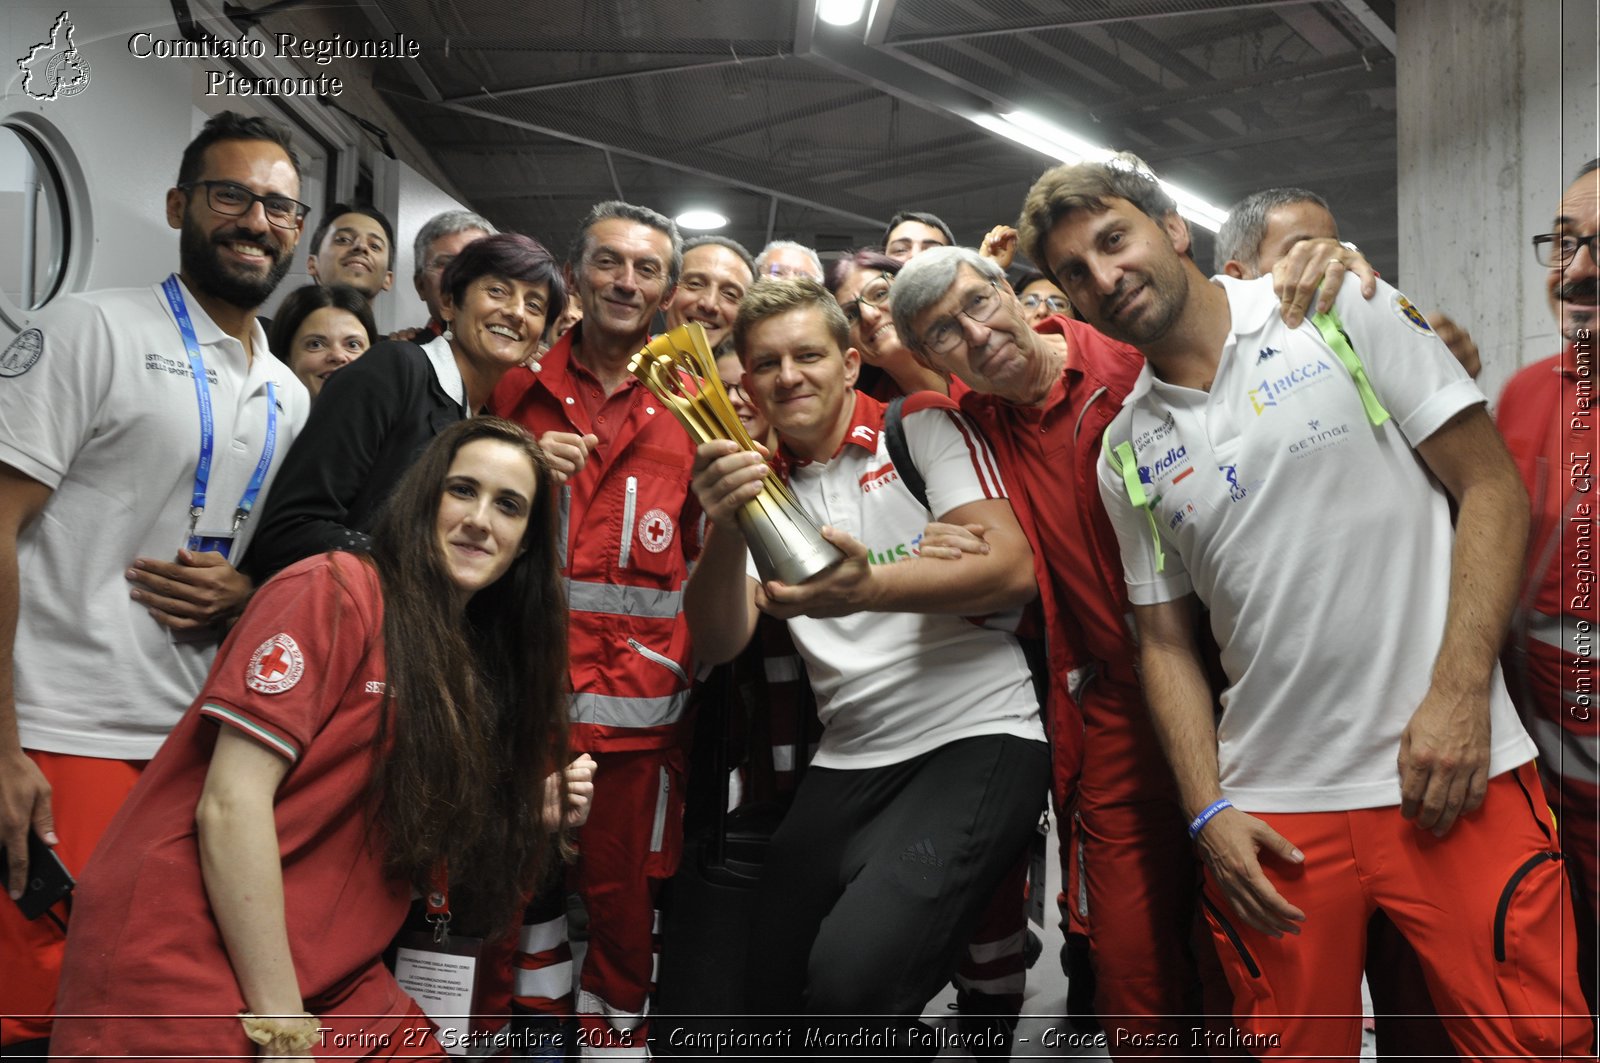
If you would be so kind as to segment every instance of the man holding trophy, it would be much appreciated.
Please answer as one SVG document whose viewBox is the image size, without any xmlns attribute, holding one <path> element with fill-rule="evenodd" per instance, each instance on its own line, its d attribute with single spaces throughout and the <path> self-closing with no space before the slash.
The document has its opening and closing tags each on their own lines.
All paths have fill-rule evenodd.
<svg viewBox="0 0 1600 1063">
<path fill-rule="evenodd" d="M 692 485 L 711 526 L 683 602 L 699 658 L 713 663 L 733 658 L 749 640 L 761 611 L 786 619 L 809 674 L 824 727 L 821 745 L 768 852 L 746 974 L 750 1011 L 764 1015 L 901 1016 L 905 1024 L 889 1036 L 902 1046 L 921 1008 L 947 980 L 994 890 L 1035 833 L 1048 784 L 1049 759 L 1029 668 L 1013 632 L 1020 608 L 1036 594 L 1031 557 L 987 445 L 949 399 L 928 392 L 907 398 L 898 422 L 913 469 L 898 470 L 885 437 L 886 407 L 852 388 L 860 365 L 841 308 L 818 283 L 800 278 L 759 282 L 742 302 L 732 333 L 744 364 L 743 387 L 778 432 L 781 483 L 738 426 L 715 374 L 643 353 L 633 370 L 654 385 L 699 441 Z M 954 563 L 917 556 L 923 528 L 933 520 L 984 526 L 989 552 Z M 819 537 L 803 511 L 824 524 Z"/>
</svg>

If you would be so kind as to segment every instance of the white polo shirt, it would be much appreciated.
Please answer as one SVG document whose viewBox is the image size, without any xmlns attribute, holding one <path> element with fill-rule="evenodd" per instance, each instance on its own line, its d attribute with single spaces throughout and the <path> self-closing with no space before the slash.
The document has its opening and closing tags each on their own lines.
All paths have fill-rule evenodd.
<svg viewBox="0 0 1600 1063">
<path fill-rule="evenodd" d="M 1100 492 L 1119 537 L 1131 602 L 1151 605 L 1195 592 L 1208 607 L 1229 681 L 1218 731 L 1222 790 L 1239 808 L 1266 812 L 1332 811 L 1399 804 L 1397 758 L 1401 733 L 1427 690 L 1446 624 L 1453 536 L 1447 497 L 1413 449 L 1459 412 L 1486 401 L 1406 298 L 1383 282 L 1370 302 L 1348 284 L 1335 302 L 1346 333 L 1392 421 L 1372 428 L 1353 380 L 1309 321 L 1290 331 L 1280 320 L 1270 278 L 1245 283 L 1219 276 L 1230 302 L 1231 330 L 1209 393 L 1162 383 L 1147 365 L 1106 435 L 1110 445 L 1131 441 L 1146 490 L 1152 493 L 1166 568 L 1158 574 L 1150 524 L 1108 462 L 1100 462 Z M 1534 748 L 1517 719 L 1497 667 L 1491 694 L 1491 774 L 1499 774 L 1532 758 Z"/>
<path fill-rule="evenodd" d="M 20 609 L 14 647 L 16 704 L 22 745 L 26 748 L 104 758 L 143 759 L 152 756 L 200 688 L 219 641 L 214 630 L 186 636 L 168 631 L 131 598 L 125 572 L 139 555 L 171 561 L 185 543 L 200 443 L 200 416 L 185 347 L 160 285 L 61 297 L 42 310 L 0 355 L 0 461 L 49 486 L 54 492 L 19 541 Z M 260 324 L 254 325 L 254 360 L 247 368 L 243 345 L 220 330 L 185 288 L 185 297 L 210 382 L 215 434 L 207 507 L 198 532 L 225 536 L 266 441 L 268 381 L 276 383 L 280 405 L 275 452 L 255 512 L 258 517 L 277 469 L 307 418 L 310 397 L 286 364 L 270 354 Z M 252 517 L 233 546 L 231 560 L 241 557 L 257 521 Z"/>
<path fill-rule="evenodd" d="M 806 665 L 824 730 L 813 764 L 830 768 L 872 768 L 908 760 L 961 738 L 1002 733 L 1043 741 L 1044 734 L 1027 664 L 1013 633 L 1019 613 L 980 622 L 954 615 L 868 612 L 837 618 L 800 617 L 788 621 L 792 638 Z M 867 547 L 872 564 L 888 564 L 914 557 L 930 515 L 903 485 L 882 437 L 884 405 L 857 391 L 852 422 L 839 452 L 827 462 L 798 462 L 790 465 L 789 484 L 812 518 L 845 531 Z M 902 413 L 908 449 L 925 483 L 931 512 L 941 516 L 969 502 L 1006 497 L 997 464 L 987 443 L 950 400 L 930 392 L 907 397 Z M 759 580 L 752 560 L 748 575 Z"/>
</svg>

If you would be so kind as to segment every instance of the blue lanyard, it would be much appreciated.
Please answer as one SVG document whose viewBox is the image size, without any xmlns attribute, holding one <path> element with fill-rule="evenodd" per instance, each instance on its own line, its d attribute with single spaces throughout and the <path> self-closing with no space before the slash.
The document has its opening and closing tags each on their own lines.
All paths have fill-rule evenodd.
<svg viewBox="0 0 1600 1063">
<path fill-rule="evenodd" d="M 214 420 L 208 379 L 197 339 L 176 274 L 172 274 L 163 283 L 162 288 L 175 317 L 187 352 L 199 410 L 201 437 L 190 512 L 190 537 L 205 508 L 214 447 Z M 268 382 L 267 425 L 263 451 L 235 512 L 232 531 L 235 535 L 249 515 L 263 487 L 276 446 L 278 401 L 276 382 Z"/>
</svg>

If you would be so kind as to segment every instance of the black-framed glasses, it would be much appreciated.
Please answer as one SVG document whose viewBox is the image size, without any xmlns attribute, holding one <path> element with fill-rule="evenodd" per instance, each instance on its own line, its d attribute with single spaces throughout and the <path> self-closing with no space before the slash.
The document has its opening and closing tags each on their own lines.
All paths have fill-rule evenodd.
<svg viewBox="0 0 1600 1063">
<path fill-rule="evenodd" d="M 738 401 L 749 402 L 749 397 L 739 382 L 732 382 L 724 380 L 722 383 L 731 400 Z"/>
<path fill-rule="evenodd" d="M 942 355 L 951 353 L 964 342 L 966 337 L 958 319 L 963 316 L 976 323 L 985 323 L 993 317 L 1001 302 L 997 281 L 991 280 L 986 286 L 968 296 L 963 306 L 952 315 L 931 326 L 922 336 L 922 345 L 930 352 Z"/>
<path fill-rule="evenodd" d="M 1565 267 L 1574 259 L 1581 248 L 1587 245 L 1592 259 L 1600 260 L 1600 231 L 1581 236 L 1572 234 L 1544 234 L 1533 237 L 1532 241 L 1536 258 L 1541 265 L 1548 267 Z"/>
<path fill-rule="evenodd" d="M 893 274 L 881 271 L 877 276 L 864 285 L 859 295 L 853 299 L 841 301 L 840 305 L 849 324 L 855 326 L 861 319 L 860 307 L 862 303 L 881 309 L 888 307 Z"/>
<path fill-rule="evenodd" d="M 1031 311 L 1038 309 L 1042 306 L 1055 313 L 1066 313 L 1069 307 L 1069 301 L 1063 296 L 1048 296 L 1031 293 L 1021 296 L 1020 301 L 1024 308 Z"/>
<path fill-rule="evenodd" d="M 273 194 L 257 195 L 247 188 L 234 182 L 219 180 L 198 180 L 177 185 L 181 190 L 189 191 L 198 187 L 205 187 L 209 206 L 217 213 L 229 216 L 242 216 L 248 213 L 257 202 L 261 202 L 268 222 L 282 228 L 295 228 L 309 212 L 310 206 L 286 196 Z"/>
</svg>

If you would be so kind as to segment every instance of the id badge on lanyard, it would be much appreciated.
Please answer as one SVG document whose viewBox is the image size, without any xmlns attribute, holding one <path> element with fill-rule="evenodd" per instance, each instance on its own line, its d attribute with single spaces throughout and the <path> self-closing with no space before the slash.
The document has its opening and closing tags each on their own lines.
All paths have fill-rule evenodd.
<svg viewBox="0 0 1600 1063">
<path fill-rule="evenodd" d="M 187 353 L 198 406 L 201 436 L 185 545 L 192 552 L 215 552 L 231 560 L 231 550 L 241 528 L 250 515 L 262 489 L 275 451 L 277 428 L 278 395 L 276 382 L 267 383 L 267 424 L 263 450 L 236 510 L 227 535 L 200 535 L 196 529 L 205 509 L 214 452 L 215 428 L 210 388 L 202 355 L 177 277 L 174 273 L 163 282 L 163 291 L 176 319 Z"/>
<path fill-rule="evenodd" d="M 409 994 L 438 1027 L 437 1041 L 450 1055 L 472 1055 L 474 1018 L 479 1011 L 477 995 L 481 982 L 478 976 L 483 944 L 482 939 L 452 935 L 448 929 L 451 918 L 447 873 L 442 865 L 435 870 L 425 905 L 432 932 L 404 932 L 397 941 L 394 975 L 401 988 Z"/>
</svg>

